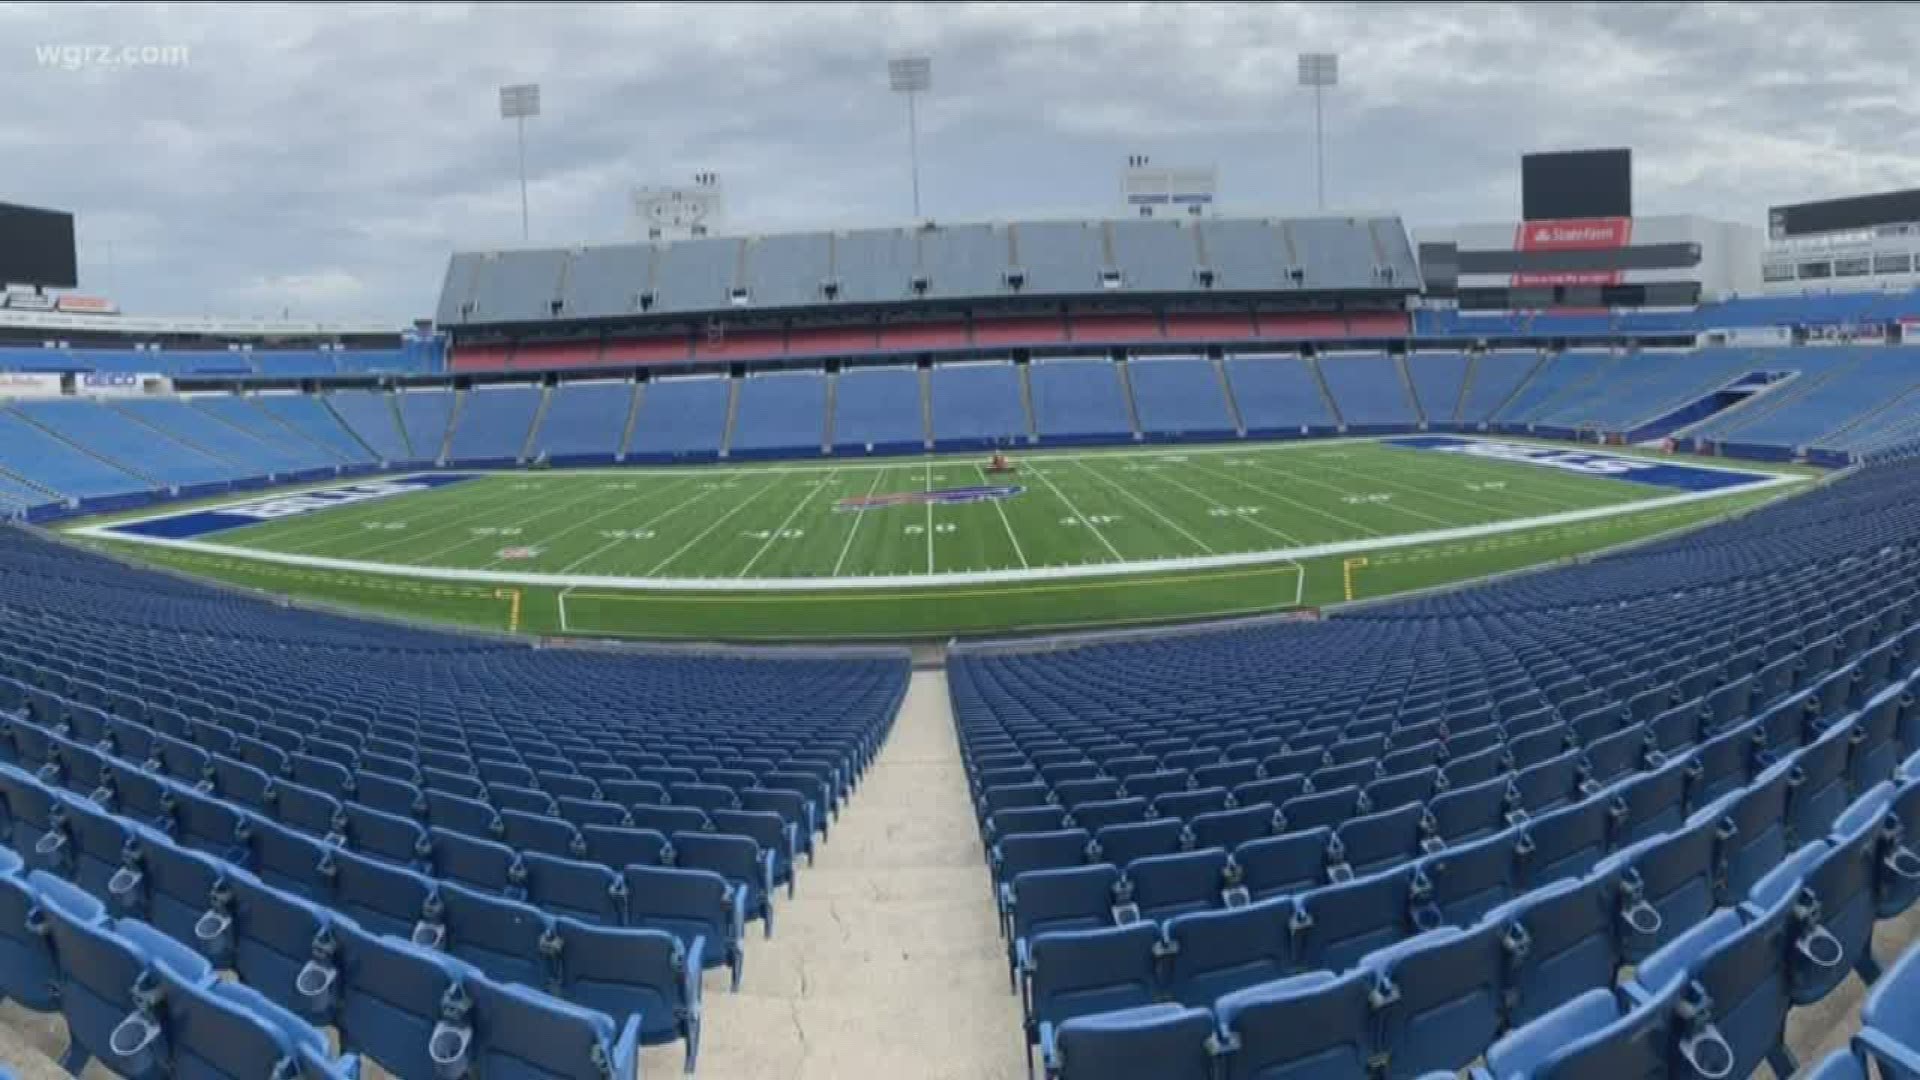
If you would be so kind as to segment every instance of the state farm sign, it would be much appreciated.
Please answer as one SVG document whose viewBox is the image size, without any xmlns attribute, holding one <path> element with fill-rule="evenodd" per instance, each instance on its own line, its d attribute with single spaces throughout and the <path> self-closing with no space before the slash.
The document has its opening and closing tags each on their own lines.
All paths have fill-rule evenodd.
<svg viewBox="0 0 1920 1080">
<path fill-rule="evenodd" d="M 1625 247 L 1630 243 L 1633 219 L 1625 217 L 1597 218 L 1523 222 L 1516 229 L 1514 249 L 1524 251 L 1586 250 Z"/>
</svg>

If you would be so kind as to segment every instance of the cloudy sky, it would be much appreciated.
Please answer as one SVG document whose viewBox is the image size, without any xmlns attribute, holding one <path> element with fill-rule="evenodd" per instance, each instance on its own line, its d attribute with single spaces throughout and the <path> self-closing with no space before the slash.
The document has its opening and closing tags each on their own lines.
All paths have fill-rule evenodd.
<svg viewBox="0 0 1920 1080">
<path fill-rule="evenodd" d="M 1297 52 L 1339 51 L 1343 84 L 1327 99 L 1330 206 L 1401 212 L 1411 226 L 1514 217 L 1518 208 L 1518 156 L 1525 150 L 1625 144 L 1635 149 L 1639 212 L 1698 212 L 1761 224 L 1767 204 L 1920 183 L 1919 10 L 1905 5 L 1427 4 L 824 4 L 283 6 L 0 4 L 0 199 L 66 208 L 78 213 L 82 290 L 113 296 L 135 313 L 402 319 L 430 313 L 450 250 L 517 245 L 520 229 L 513 129 L 496 115 L 499 84 L 541 82 L 545 111 L 527 133 L 534 242 L 603 242 L 627 236 L 627 193 L 634 184 L 686 182 L 699 169 L 721 174 L 736 232 L 900 223 L 910 216 L 904 104 L 886 90 L 885 57 L 902 49 L 932 56 L 935 85 L 920 109 L 925 211 L 937 220 L 1106 215 L 1119 211 L 1118 170 L 1128 154 L 1220 168 L 1223 210 L 1294 215 L 1313 211 L 1312 99 L 1294 85 Z"/>
</svg>

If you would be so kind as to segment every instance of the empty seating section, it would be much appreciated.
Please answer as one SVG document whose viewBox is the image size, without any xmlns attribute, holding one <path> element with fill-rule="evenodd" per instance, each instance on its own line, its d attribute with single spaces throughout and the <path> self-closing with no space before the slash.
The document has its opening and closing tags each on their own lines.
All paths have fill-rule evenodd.
<svg viewBox="0 0 1920 1080">
<path fill-rule="evenodd" d="M 1100 223 L 1036 222 L 1012 225 L 1009 230 L 1013 237 L 1014 270 L 1024 275 L 1021 292 L 1033 294 L 1085 294 L 1100 288 L 1104 259 L 1102 252 L 1104 231 Z"/>
<path fill-rule="evenodd" d="M 1023 403 L 1019 370 L 1009 362 L 937 365 L 928 372 L 933 435 L 937 446 L 978 446 L 1006 442 L 1029 435 L 1029 425 Z"/>
<path fill-rule="evenodd" d="M 720 309 L 729 305 L 737 271 L 741 263 L 742 240 L 726 238 L 697 238 L 669 244 L 660 250 L 656 270 L 656 294 L 654 310 L 685 311 Z"/>
<path fill-rule="evenodd" d="M 1564 427 L 1595 423 L 1623 430 L 1658 418 L 1688 403 L 1704 397 L 1755 366 L 1753 351 L 1709 348 L 1685 352 L 1656 350 L 1637 352 L 1626 356 L 1588 392 L 1537 415 L 1539 423 Z"/>
<path fill-rule="evenodd" d="M 832 245 L 830 235 L 821 233 L 770 236 L 749 240 L 745 257 L 747 298 L 756 306 L 772 308 L 797 307 L 823 300 L 823 287 L 832 277 Z"/>
<path fill-rule="evenodd" d="M 1220 377 L 1212 361 L 1204 358 L 1144 358 L 1129 362 L 1127 371 L 1142 433 L 1148 437 L 1193 435 L 1232 436 L 1235 423 L 1229 415 Z"/>
<path fill-rule="evenodd" d="M 539 386 L 504 386 L 500 387 L 477 387 L 467 391 L 460 406 L 457 423 L 449 443 L 448 460 L 455 462 L 511 462 L 520 459 L 545 392 Z"/>
<path fill-rule="evenodd" d="M 636 314 L 642 311 L 642 296 L 650 290 L 656 249 L 649 245 L 585 247 L 576 253 L 568 267 L 561 296 L 563 313 L 572 318 L 612 317 Z M 441 298 L 439 321 L 444 325 L 450 320 L 459 321 L 459 309 L 462 298 L 451 276 L 448 288 Z M 464 256 L 455 255 L 454 267 Z"/>
<path fill-rule="evenodd" d="M 1112 362 L 1101 359 L 1072 359 L 1068 360 L 1037 360 L 1028 367 L 1036 429 L 1041 438 L 1059 441 L 1088 440 L 1110 440 L 1130 434 L 1133 428 L 1119 371 Z"/>
<path fill-rule="evenodd" d="M 112 464 L 14 414 L 0 409 L 0 468 L 70 498 L 105 498 L 149 490 L 156 485 L 146 478 Z"/>
<path fill-rule="evenodd" d="M 315 455 L 302 454 L 274 442 L 268 442 L 192 406 L 188 400 L 177 398 L 130 399 L 114 404 L 113 409 L 186 445 L 251 475 L 286 476 L 325 466 Z"/>
<path fill-rule="evenodd" d="M 397 391 L 393 399 L 412 457 L 422 461 L 437 461 L 448 436 L 457 399 L 452 389 L 416 389 Z"/>
<path fill-rule="evenodd" d="M 431 370 L 432 350 L 411 352 L 406 348 L 295 349 L 287 348 L 233 350 L 74 348 L 0 346 L 0 370 L 96 372 L 180 376 L 256 375 L 272 378 L 305 378 L 358 373 L 424 373 Z"/>
<path fill-rule="evenodd" d="M 1302 359 L 1288 357 L 1234 357 L 1225 362 L 1234 399 L 1249 435 L 1290 433 L 1299 434 L 1308 428 L 1331 429 L 1335 423 L 1311 371 Z"/>
<path fill-rule="evenodd" d="M 1406 357 L 1406 367 L 1413 384 L 1422 415 L 1431 426 L 1453 422 L 1460 406 L 1470 358 L 1462 353 L 1413 352 Z"/>
<path fill-rule="evenodd" d="M 655 379 L 643 385 L 628 450 L 629 457 L 648 456 L 718 455 L 725 434 L 731 383 L 720 377 Z"/>
<path fill-rule="evenodd" d="M 738 398 L 729 452 L 776 454 L 818 453 L 825 439 L 827 379 L 818 372 L 761 374 L 738 382 Z"/>
<path fill-rule="evenodd" d="M 133 421 L 95 400 L 69 399 L 53 401 L 25 401 L 14 403 L 15 412 L 48 431 L 128 471 L 135 471 L 166 486 L 190 487 L 230 483 L 255 472 L 197 450 L 149 426 Z"/>
<path fill-rule="evenodd" d="M 1532 351 L 1493 350 L 1472 359 L 1458 419 L 1465 424 L 1478 424 L 1486 422 L 1528 382 L 1536 367 L 1543 362 L 1540 353 Z"/>
<path fill-rule="evenodd" d="M 924 299 L 973 299 L 1016 295 L 1111 295 L 1114 291 L 1163 294 L 1301 288 L 1408 292 L 1419 283 L 1418 267 L 1399 219 L 1332 218 L 1304 220 L 1086 221 L 971 224 L 739 238 L 710 238 L 582 248 L 454 254 L 436 308 L 440 326 L 542 322 L 656 314 L 799 309 L 833 303 L 909 303 Z"/>
<path fill-rule="evenodd" d="M 344 456 L 331 447 L 320 444 L 291 429 L 258 406 L 258 400 L 229 394 L 208 394 L 184 399 L 192 408 L 220 423 L 244 433 L 271 449 L 272 454 L 285 461 L 291 470 L 312 470 L 337 468 L 358 459 Z"/>
<path fill-rule="evenodd" d="M 1539 416 L 1557 406 L 1564 406 L 1568 400 L 1581 401 L 1591 400 L 1591 389 L 1608 385 L 1609 372 L 1620 362 L 1621 357 L 1607 352 L 1573 350 L 1551 356 L 1532 377 L 1493 418 L 1500 422 L 1522 424 L 1535 422 Z"/>
<path fill-rule="evenodd" d="M 344 462 L 351 464 L 372 464 L 375 460 L 368 448 L 345 428 L 322 396 L 294 393 L 264 393 L 246 400 L 249 404 L 284 429 L 320 447 Z M 212 400 L 203 398 L 203 407 Z"/>
<path fill-rule="evenodd" d="M 325 395 L 328 404 L 335 415 L 381 462 L 394 463 L 415 460 L 400 426 L 391 395 L 384 391 L 366 390 L 338 390 Z"/>
<path fill-rule="evenodd" d="M 922 375 L 911 367 L 880 369 L 843 369 L 838 378 L 834 394 L 833 443 L 837 450 L 871 447 L 876 449 L 917 450 L 924 448 L 926 438 Z"/>
<path fill-rule="evenodd" d="M 1406 383 L 1395 360 L 1383 355 L 1332 354 L 1320 356 L 1318 363 L 1340 416 L 1349 427 L 1392 427 L 1412 425 L 1417 419 Z"/>
<path fill-rule="evenodd" d="M 1200 265 L 1199 250 L 1196 239 L 1200 226 L 1177 221 L 1115 221 L 1110 226 L 1114 263 L 1126 287 L 1143 292 L 1174 292 L 1194 287 Z"/>
<path fill-rule="evenodd" d="M 1856 434 L 1872 435 L 1873 428 L 1857 431 L 1865 421 L 1888 415 L 1910 421 L 1920 403 L 1913 394 L 1920 380 L 1904 347 L 1838 347 L 1795 351 L 1787 362 L 1769 365 L 1795 371 L 1797 375 L 1704 425 L 1696 434 L 1722 441 L 1792 447 L 1815 445 L 1834 448 L 1863 447 L 1879 440 L 1856 440 Z"/>
<path fill-rule="evenodd" d="M 562 279 L 568 259 L 563 251 L 523 251 L 495 254 L 482 258 L 477 266 L 473 294 L 474 308 L 494 320 L 506 322 L 525 322 L 553 318 L 552 302 L 559 297 Z"/>
<path fill-rule="evenodd" d="M 1903 1075 L 1920 1061 L 1911 1015 L 1920 961 L 1874 951 L 1873 924 L 1909 911 L 1920 866 L 1909 832 L 1920 807 L 1920 507 L 1920 456 L 1889 459 L 1747 517 L 1583 565 L 1304 624 L 1268 622 L 1169 637 L 960 646 L 950 653 L 950 688 L 1030 1052 L 1056 1077 L 1420 1076 L 1475 1067 L 1476 1076 L 1750 1075 L 1764 1060 L 1782 1077 L 1798 1068 L 1784 1044 L 1788 1009 L 1820 1003 L 1852 972 L 1872 985 L 1858 1051 Z"/>
<path fill-rule="evenodd" d="M 906 689 L 906 652 L 871 650 L 798 658 L 685 653 L 598 654 L 545 650 L 296 611 L 130 568 L 16 530 L 0 551 L 0 924 L 0 990 L 30 1010 L 66 1010 L 76 1068 L 92 1054 L 123 1072 L 140 1032 L 168 1018 L 142 1009 L 135 978 L 144 969 L 209 988 L 216 968 L 236 977 L 231 1013 L 336 1028 L 343 1052 L 365 1056 L 399 1077 L 432 1074 L 426 1062 L 473 1059 L 474 1075 L 503 1075 L 479 1062 L 491 1053 L 521 1059 L 519 1074 L 591 1078 L 628 1074 L 636 1045 L 685 1041 L 690 1072 L 700 1043 L 700 972 L 726 966 L 739 988 L 748 920 L 771 936 L 779 890 L 791 893 L 801 865 L 878 751 Z M 281 1022 L 288 1055 L 329 1046 Z M 25 930 L 24 910 L 46 911 L 54 931 L 45 940 Z M 222 1076 L 316 1076 L 259 1065 Z M 681 832 L 649 829 L 682 818 Z"/>
<path fill-rule="evenodd" d="M 634 401 L 634 384 L 624 381 L 614 382 L 569 382 L 554 387 L 534 442 L 534 458 L 555 461 L 611 461 L 624 450 L 624 440 Z"/>
</svg>

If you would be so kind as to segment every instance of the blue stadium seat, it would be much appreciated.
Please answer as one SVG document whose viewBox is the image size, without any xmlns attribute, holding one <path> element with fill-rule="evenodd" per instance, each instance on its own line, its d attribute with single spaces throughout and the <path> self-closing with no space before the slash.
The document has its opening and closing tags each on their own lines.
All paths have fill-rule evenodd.
<svg viewBox="0 0 1920 1080">
<path fill-rule="evenodd" d="M 1213 1016 L 1204 1009 L 1183 1007 L 1164 1003 L 1077 1017 L 1052 1030 L 1052 1042 L 1043 1056 L 1048 1080 L 1211 1080 L 1215 1058 L 1210 1045 L 1214 1030 Z"/>
<path fill-rule="evenodd" d="M 1504 1036 L 1487 1051 L 1485 1066 L 1473 1069 L 1474 1080 L 1517 1080 L 1525 1076 L 1554 1080 L 1608 1080 L 1619 1077 L 1663 1077 L 1671 1075 L 1676 1027 L 1675 1012 L 1684 984 L 1674 979 L 1650 1001 L 1632 1005 L 1607 989 L 1592 989 Z"/>
<path fill-rule="evenodd" d="M 1321 970 L 1263 984 L 1227 995 L 1215 1004 L 1225 1080 L 1305 1080 L 1310 1077 L 1365 1076 L 1374 1050 L 1372 996 L 1376 982 L 1371 970 L 1357 969 L 1338 976 Z"/>
<path fill-rule="evenodd" d="M 1520 896 L 1486 914 L 1484 922 L 1503 927 L 1507 946 L 1506 992 L 1508 1023 L 1518 1027 L 1559 1009 L 1591 988 L 1611 986 L 1623 960 L 1615 926 L 1620 880 L 1617 873 L 1597 872 L 1585 878 L 1564 880 Z"/>
<path fill-rule="evenodd" d="M 702 961 L 708 967 L 727 965 L 732 973 L 731 989 L 738 990 L 744 962 L 743 938 L 746 907 L 745 893 L 714 872 L 629 865 L 622 872 L 628 907 L 627 925 L 664 930 L 677 936 L 690 951 L 695 940 L 703 940 Z"/>
<path fill-rule="evenodd" d="M 1920 1014 L 1912 1006 L 1920 997 L 1920 949 L 1909 948 L 1898 961 L 1886 971 L 1869 992 L 1861 1013 L 1862 1028 L 1855 1041 L 1856 1048 L 1877 1068 L 1878 1074 L 1890 1080 L 1915 1080 L 1920 1077 Z"/>
<path fill-rule="evenodd" d="M 639 1040 L 649 1045 L 683 1039 L 687 1044 L 685 1068 L 691 1075 L 697 1062 L 701 1029 L 701 977 L 705 939 L 696 939 L 688 946 L 668 932 L 647 929 L 596 927 L 562 917 L 554 922 L 558 974 L 555 991 L 565 1000 L 619 1019 L 637 1016 L 640 1022 Z"/>
<path fill-rule="evenodd" d="M 1438 1071 L 1450 1074 L 1474 1062 L 1505 1027 L 1505 951 L 1502 926 L 1491 922 L 1465 928 L 1433 929 L 1370 955 L 1364 965 L 1376 974 L 1375 998 L 1381 1019 L 1372 1061 L 1389 1076 L 1412 1077 Z"/>
<path fill-rule="evenodd" d="M 1153 1003 L 1156 992 L 1158 931 L 1152 924 L 1138 923 L 1129 926 L 1092 930 L 1058 930 L 1040 934 L 1029 943 L 1026 969 L 1027 1033 L 1030 1061 L 1032 1045 L 1050 1045 L 1053 1029 L 1073 1018 Z"/>
<path fill-rule="evenodd" d="M 1166 981 L 1170 998 L 1188 1007 L 1207 1008 L 1227 994 L 1294 973 L 1291 949 L 1291 922 L 1295 906 L 1284 898 L 1223 910 L 1195 912 L 1178 916 L 1165 923 L 1163 953 L 1167 958 Z"/>
</svg>

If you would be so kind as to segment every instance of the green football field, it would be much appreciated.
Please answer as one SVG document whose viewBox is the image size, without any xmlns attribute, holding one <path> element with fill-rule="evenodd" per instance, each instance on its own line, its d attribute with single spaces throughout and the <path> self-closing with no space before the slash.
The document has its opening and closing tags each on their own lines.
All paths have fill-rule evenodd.
<svg viewBox="0 0 1920 1080">
<path fill-rule="evenodd" d="M 1804 478 L 1785 470 L 1724 494 L 1699 494 L 1514 461 L 1348 441 L 1017 454 L 1012 474 L 989 474 L 985 455 L 867 461 L 464 474 L 466 479 L 180 539 L 128 543 L 109 523 L 87 523 L 81 534 L 137 558 L 270 591 L 430 618 L 525 632 L 742 639 L 927 636 L 1072 628 L 1254 613 L 1385 595 L 1564 558 L 1687 526 L 1779 496 Z"/>
</svg>

